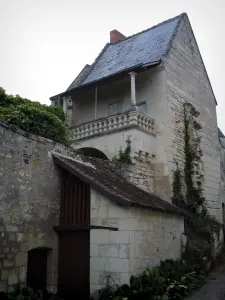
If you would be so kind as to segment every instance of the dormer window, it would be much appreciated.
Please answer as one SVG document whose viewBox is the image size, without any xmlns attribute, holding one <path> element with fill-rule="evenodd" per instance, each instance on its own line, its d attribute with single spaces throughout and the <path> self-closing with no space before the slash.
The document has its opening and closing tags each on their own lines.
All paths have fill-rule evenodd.
<svg viewBox="0 0 225 300">
<path fill-rule="evenodd" d="M 122 102 L 119 102 L 111 104 L 109 106 L 109 115 L 112 116 L 110 115 L 115 115 L 121 113 L 122 113 Z"/>
</svg>

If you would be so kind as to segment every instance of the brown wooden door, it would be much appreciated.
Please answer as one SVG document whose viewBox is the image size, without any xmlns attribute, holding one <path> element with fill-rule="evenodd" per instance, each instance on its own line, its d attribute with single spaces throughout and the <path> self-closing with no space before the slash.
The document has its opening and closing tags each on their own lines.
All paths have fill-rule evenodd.
<svg viewBox="0 0 225 300">
<path fill-rule="evenodd" d="M 36 290 L 42 290 L 46 289 L 47 273 L 47 255 L 48 249 L 33 249 L 29 251 L 28 252 L 27 275 L 27 285 Z"/>
<path fill-rule="evenodd" d="M 66 300 L 71 299 L 84 300 L 89 299 L 89 276 L 90 254 L 90 189 L 89 185 L 85 183 L 78 178 L 66 171 L 62 172 L 61 192 L 60 215 L 60 220 L 58 236 L 59 236 L 58 285 L 58 291 L 62 299 Z"/>
<path fill-rule="evenodd" d="M 90 231 L 59 232 L 59 251 L 58 274 L 58 290 L 60 297 L 65 300 L 71 299 L 84 300 L 89 299 L 89 276 L 90 254 L 90 242 L 89 244 Z"/>
</svg>

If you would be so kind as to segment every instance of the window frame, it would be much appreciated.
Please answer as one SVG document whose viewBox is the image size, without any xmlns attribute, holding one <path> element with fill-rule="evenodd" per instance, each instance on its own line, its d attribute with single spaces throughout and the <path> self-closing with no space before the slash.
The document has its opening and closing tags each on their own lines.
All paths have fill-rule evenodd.
<svg viewBox="0 0 225 300">
<path fill-rule="evenodd" d="M 119 102 L 113 102 L 108 104 L 108 116 L 112 116 L 120 114 L 123 112 L 123 102 L 121 101 L 117 101 Z M 114 105 L 117 105 L 117 112 L 115 113 L 111 113 L 110 111 L 110 107 Z M 119 106 L 120 104 L 120 108 Z"/>
<path fill-rule="evenodd" d="M 136 104 L 136 106 L 137 106 L 139 111 L 142 113 L 147 114 L 147 102 L 146 101 L 142 101 L 142 102 Z M 144 110 L 144 112 L 140 110 L 140 106 L 142 105 L 145 104 L 146 110 L 145 112 Z"/>
</svg>

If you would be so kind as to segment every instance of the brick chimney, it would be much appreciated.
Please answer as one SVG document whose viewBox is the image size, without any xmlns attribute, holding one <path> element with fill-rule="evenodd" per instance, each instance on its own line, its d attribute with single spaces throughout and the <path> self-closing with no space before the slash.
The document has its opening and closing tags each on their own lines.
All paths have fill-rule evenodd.
<svg viewBox="0 0 225 300">
<path fill-rule="evenodd" d="M 111 31 L 110 32 L 110 43 L 116 43 L 121 41 L 125 39 L 127 37 L 125 36 L 121 33 L 115 29 Z"/>
</svg>

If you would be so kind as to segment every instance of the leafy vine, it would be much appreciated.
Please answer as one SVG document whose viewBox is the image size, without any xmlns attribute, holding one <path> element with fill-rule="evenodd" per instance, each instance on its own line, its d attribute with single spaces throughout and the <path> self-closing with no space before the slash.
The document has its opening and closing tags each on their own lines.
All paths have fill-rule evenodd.
<svg viewBox="0 0 225 300">
<path fill-rule="evenodd" d="M 124 151 L 121 149 L 119 150 L 119 154 L 114 156 L 112 160 L 113 162 L 121 164 L 125 164 L 129 165 L 132 164 L 131 151 L 131 141 L 129 137 L 128 137 L 126 141 L 126 147 Z"/>
<path fill-rule="evenodd" d="M 210 216 L 205 206 L 205 199 L 203 195 L 203 186 L 204 176 L 201 171 L 202 159 L 203 154 L 200 145 L 201 139 L 198 131 L 202 128 L 200 123 L 196 120 L 199 116 L 199 112 L 195 109 L 193 105 L 189 103 L 184 103 L 184 128 L 183 132 L 184 140 L 184 165 L 183 170 L 179 168 L 177 161 L 176 164 L 176 168 L 173 174 L 173 203 L 187 211 L 188 215 L 185 220 L 186 235 L 191 234 L 194 232 L 203 238 L 211 239 L 213 232 L 216 232 L 218 237 L 220 231 L 221 225 L 214 217 Z"/>
</svg>

